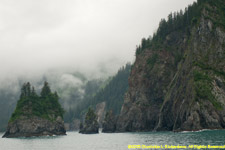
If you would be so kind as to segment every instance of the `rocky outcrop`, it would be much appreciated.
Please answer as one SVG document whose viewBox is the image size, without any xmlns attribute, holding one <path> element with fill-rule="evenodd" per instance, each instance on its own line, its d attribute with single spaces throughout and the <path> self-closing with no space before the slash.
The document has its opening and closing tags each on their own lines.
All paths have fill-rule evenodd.
<svg viewBox="0 0 225 150">
<path fill-rule="evenodd" d="M 34 116 L 32 117 L 22 117 L 19 119 L 9 123 L 7 129 L 6 133 L 2 136 L 5 137 L 9 138 L 18 137 L 25 137 L 40 136 L 44 136 L 48 135 L 52 136 L 53 135 L 66 135 L 66 131 L 64 127 L 64 123 L 61 117 L 57 117 L 56 121 L 52 121 L 38 117 Z"/>
<path fill-rule="evenodd" d="M 112 133 L 116 131 L 116 123 L 117 119 L 113 113 L 111 109 L 110 111 L 107 112 L 104 119 L 102 127 L 102 132 L 107 133 Z"/>
<path fill-rule="evenodd" d="M 164 130 L 169 131 L 199 130 L 202 129 L 225 129 L 225 38 L 225 24 L 220 22 L 225 19 L 222 14 L 223 10 L 221 6 L 225 6 L 224 1 L 205 1 L 203 0 L 188 9 L 189 17 L 191 16 L 191 10 L 196 9 L 195 13 L 199 11 L 199 16 L 194 17 L 190 20 L 192 24 L 187 23 L 187 27 L 183 28 L 179 27 L 176 31 L 176 26 L 169 32 L 165 35 L 160 32 L 163 28 L 160 28 L 151 42 L 151 38 L 148 46 L 138 53 L 129 78 L 129 89 L 125 96 L 125 99 L 117 123 L 116 132 L 139 131 Z M 162 22 L 160 25 L 162 26 L 166 24 L 168 28 L 171 24 L 169 19 L 168 24 Z M 143 40 L 142 47 L 144 47 L 146 41 Z M 175 25 L 177 22 L 173 20 Z M 184 13 L 184 20 L 186 17 Z"/>
<path fill-rule="evenodd" d="M 107 102 L 100 102 L 102 103 L 98 103 L 96 106 L 95 112 L 97 117 L 97 122 L 98 122 L 100 127 L 102 127 L 102 123 L 105 115 L 106 103 Z"/>
<path fill-rule="evenodd" d="M 35 91 L 34 88 L 30 89 L 30 84 L 29 82 L 24 84 L 21 90 L 22 92 L 19 101 L 17 102 L 17 106 L 8 123 L 7 129 L 3 137 L 9 138 L 14 137 L 22 137 L 41 136 L 50 135 L 48 136 L 57 135 L 66 135 L 66 131 L 64 125 L 63 116 L 63 112 L 64 112 L 60 105 L 58 101 L 59 98 L 56 92 L 53 94 L 51 91 L 49 86 L 47 82 L 45 82 L 41 92 L 41 96 L 38 96 Z"/>
<path fill-rule="evenodd" d="M 87 114 L 86 113 L 84 124 L 82 123 L 80 124 L 80 128 L 79 133 L 86 134 L 92 134 L 99 133 L 99 125 L 97 121 L 97 117 L 93 110 L 94 109 L 89 108 Z"/>
</svg>

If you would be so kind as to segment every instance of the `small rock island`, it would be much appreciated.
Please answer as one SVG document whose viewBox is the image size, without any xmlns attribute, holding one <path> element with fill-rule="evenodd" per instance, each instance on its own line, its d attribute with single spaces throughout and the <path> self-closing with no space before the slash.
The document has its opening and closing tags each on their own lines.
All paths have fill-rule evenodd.
<svg viewBox="0 0 225 150">
<path fill-rule="evenodd" d="M 96 114 L 95 114 L 93 109 L 89 108 L 87 113 L 86 114 L 84 124 L 81 123 L 80 125 L 80 129 L 79 133 L 86 134 L 94 134 L 99 133 L 99 125 L 97 121 L 97 117 Z"/>
<path fill-rule="evenodd" d="M 104 119 L 102 127 L 102 132 L 107 133 L 114 133 L 116 130 L 116 123 L 117 119 L 113 113 L 113 111 L 111 110 L 107 112 Z"/>
<path fill-rule="evenodd" d="M 47 81 L 45 82 L 41 92 L 40 96 L 36 94 L 34 87 L 31 88 L 29 81 L 22 86 L 20 98 L 18 102 L 15 110 L 10 119 L 8 123 L 7 130 L 3 136 L 7 138 L 20 137 L 43 136 L 50 135 L 48 136 L 57 135 L 66 135 L 66 131 L 64 126 L 63 115 L 64 111 L 59 102 L 59 98 L 57 92 L 52 93 Z"/>
</svg>

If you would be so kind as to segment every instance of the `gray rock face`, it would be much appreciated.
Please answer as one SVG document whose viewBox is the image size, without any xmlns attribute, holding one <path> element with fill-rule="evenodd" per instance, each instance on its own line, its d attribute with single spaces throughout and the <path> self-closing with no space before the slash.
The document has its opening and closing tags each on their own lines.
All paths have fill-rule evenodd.
<svg viewBox="0 0 225 150">
<path fill-rule="evenodd" d="M 102 123 L 105 115 L 106 103 L 107 102 L 102 102 L 98 104 L 97 103 L 95 112 L 97 117 L 97 122 L 98 122 L 100 127 L 102 127 Z"/>
<path fill-rule="evenodd" d="M 116 131 L 116 124 L 117 118 L 114 116 L 112 111 L 110 111 L 106 113 L 103 123 L 102 128 L 102 132 L 108 133 L 112 133 Z"/>
<path fill-rule="evenodd" d="M 225 129 L 225 45 L 225 32 L 224 27 L 217 26 L 209 18 L 217 15 L 212 12 L 207 12 L 199 19 L 199 23 L 192 27 L 189 34 L 184 33 L 186 32 L 175 31 L 169 34 L 163 44 L 162 49 L 146 49 L 137 56 L 129 78 L 129 89 L 125 96 L 124 103 L 116 125 L 116 132 L 143 131 L 159 130 L 176 131 L 210 129 Z M 176 59 L 177 55 L 182 59 Z M 171 48 L 173 50 L 167 50 L 167 48 Z"/>
<path fill-rule="evenodd" d="M 85 124 L 84 126 L 82 125 L 81 124 L 80 129 L 79 133 L 86 134 L 94 134 L 99 133 L 99 124 L 96 122 L 98 121 L 94 122 L 90 123 L 92 124 Z"/>
<path fill-rule="evenodd" d="M 93 109 L 89 108 L 87 113 L 86 114 L 84 124 L 81 123 L 80 125 L 80 129 L 79 133 L 86 134 L 92 134 L 99 133 L 99 125 L 97 121 L 97 117 L 96 114 L 95 114 Z"/>
<path fill-rule="evenodd" d="M 188 130 L 213 129 L 221 129 L 225 128 L 225 122 L 224 118 L 225 112 L 225 89 L 223 88 L 225 84 L 225 78 L 224 74 L 225 70 L 225 47 L 223 46 L 225 42 L 225 32 L 218 27 L 212 31 L 211 26 L 214 26 L 209 19 L 208 21 L 202 17 L 199 26 L 195 28 L 193 28 L 191 33 L 192 37 L 189 47 L 186 51 L 186 57 L 183 62 L 180 62 L 180 66 L 179 70 L 171 83 L 170 89 L 167 94 L 161 109 L 158 125 L 156 126 L 156 130 L 168 130 L 179 131 Z"/>
<path fill-rule="evenodd" d="M 54 121 L 52 121 L 38 117 L 34 116 L 33 116 L 29 118 L 27 117 L 22 117 L 12 122 L 9 122 L 8 125 L 6 133 L 2 136 L 7 138 L 20 137 L 24 137 L 39 136 L 43 136 L 50 135 L 48 136 L 57 135 L 66 135 L 66 131 L 64 127 L 64 123 L 61 117 L 56 117 L 58 118 Z"/>
</svg>

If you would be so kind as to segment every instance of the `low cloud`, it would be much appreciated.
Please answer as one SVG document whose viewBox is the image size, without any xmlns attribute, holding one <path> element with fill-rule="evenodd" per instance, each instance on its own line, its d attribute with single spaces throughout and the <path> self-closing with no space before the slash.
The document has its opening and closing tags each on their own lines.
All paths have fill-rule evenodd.
<svg viewBox="0 0 225 150">
<path fill-rule="evenodd" d="M 83 73 L 87 79 L 100 78 L 105 78 L 110 75 L 115 74 L 119 68 L 128 62 L 134 62 L 135 49 L 136 45 L 140 43 L 142 37 L 147 37 L 152 34 L 156 29 L 161 18 L 165 18 L 170 12 L 185 8 L 189 4 L 195 0 L 188 0 L 184 1 L 176 0 L 169 0 L 171 1 L 161 0 L 154 1 L 148 0 L 93 0 L 37 0 L 0 0 L 0 68 L 1 72 L 0 77 L 0 88 L 4 88 L 9 89 L 13 92 L 18 92 L 22 81 L 29 81 L 35 83 L 42 80 L 46 76 L 54 87 L 61 86 L 69 86 L 74 87 L 82 86 L 83 82 L 72 75 L 77 72 Z"/>
</svg>

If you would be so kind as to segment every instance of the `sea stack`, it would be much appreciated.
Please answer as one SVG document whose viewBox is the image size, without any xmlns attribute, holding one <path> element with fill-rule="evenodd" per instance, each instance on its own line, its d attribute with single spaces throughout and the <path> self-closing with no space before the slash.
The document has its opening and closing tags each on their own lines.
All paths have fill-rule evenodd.
<svg viewBox="0 0 225 150">
<path fill-rule="evenodd" d="M 18 137 L 44 136 L 49 135 L 49 136 L 56 135 L 66 135 L 66 131 L 64 127 L 63 115 L 64 111 L 58 101 L 59 98 L 57 92 L 53 93 L 52 93 L 50 88 L 47 82 L 45 82 L 41 92 L 40 96 L 36 94 L 34 87 L 33 86 L 31 90 L 31 86 L 29 82 L 24 84 L 21 90 L 21 95 L 16 107 L 16 108 L 10 119 L 8 123 L 7 130 L 3 137 L 9 138 Z"/>
<path fill-rule="evenodd" d="M 86 114 L 84 124 L 81 123 L 80 128 L 80 129 L 79 133 L 86 134 L 94 134 L 99 133 L 99 125 L 97 121 L 97 117 L 96 114 L 95 114 L 93 109 L 89 108 L 87 113 Z"/>
<path fill-rule="evenodd" d="M 117 119 L 116 119 L 115 115 L 114 115 L 112 110 L 111 110 L 107 112 L 104 119 L 102 127 L 102 132 L 107 133 L 111 133 L 115 132 L 116 128 L 116 123 Z"/>
</svg>

